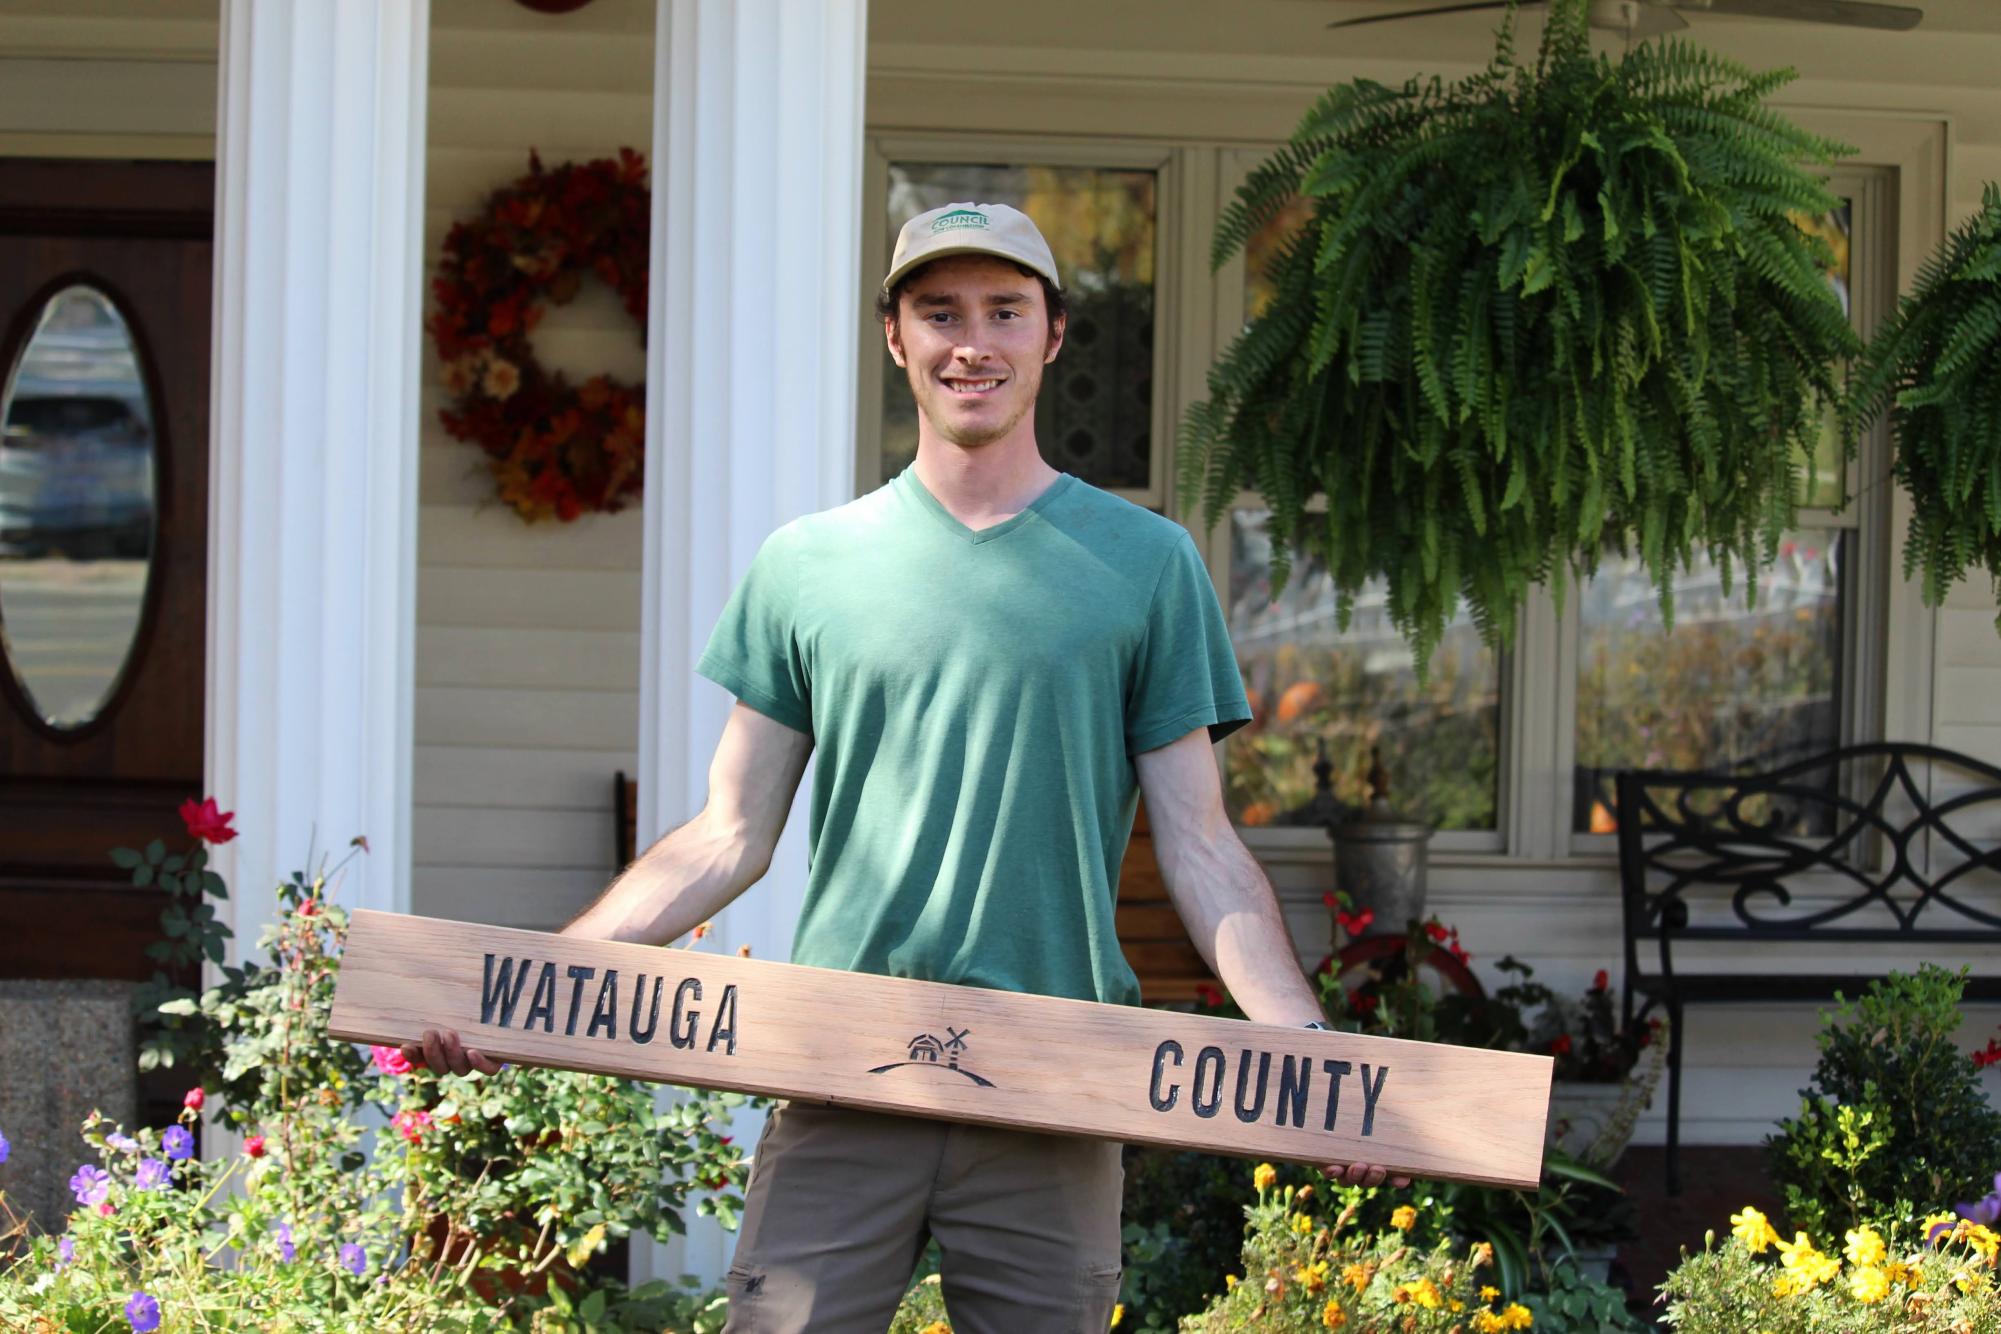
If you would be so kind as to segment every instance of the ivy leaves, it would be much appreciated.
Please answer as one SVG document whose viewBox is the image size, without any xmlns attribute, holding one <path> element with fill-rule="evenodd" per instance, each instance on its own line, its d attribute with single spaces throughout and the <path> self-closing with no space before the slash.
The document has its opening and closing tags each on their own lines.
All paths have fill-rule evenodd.
<svg viewBox="0 0 2001 1334">
<path fill-rule="evenodd" d="M 1488 643 L 1506 645 L 1530 584 L 1589 574 L 1607 547 L 1640 552 L 1670 617 L 1672 577 L 1703 551 L 1725 567 L 1767 564 L 1796 512 L 1800 467 L 1837 392 L 1832 366 L 1860 349 L 1823 274 L 1825 248 L 1792 221 L 1837 204 L 1805 164 L 1845 151 L 1794 127 L 1762 105 L 1788 74 L 1755 74 L 1682 43 L 1645 43 L 1616 63 L 1590 54 L 1581 4 L 1556 5 L 1534 68 L 1514 63 L 1511 18 L 1492 66 L 1466 81 L 1414 80 L 1398 89 L 1363 80 L 1328 90 L 1289 141 L 1253 173 L 1220 224 L 1213 258 L 1221 262 L 1296 196 L 1312 201 L 1311 221 L 1276 250 L 1273 305 L 1225 351 L 1184 423 L 1178 478 L 1188 508 L 1200 494 L 1206 527 L 1247 487 L 1267 498 L 1278 587 L 1296 558 L 1324 561 L 1345 610 L 1369 578 L 1387 580 L 1391 618 L 1423 666 L 1463 596 Z"/>
</svg>

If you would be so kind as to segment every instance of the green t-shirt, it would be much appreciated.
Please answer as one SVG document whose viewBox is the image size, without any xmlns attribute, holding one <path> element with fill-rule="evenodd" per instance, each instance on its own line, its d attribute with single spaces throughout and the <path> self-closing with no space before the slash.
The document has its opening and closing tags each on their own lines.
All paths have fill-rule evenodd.
<svg viewBox="0 0 2001 1334">
<path fill-rule="evenodd" d="M 1133 757 L 1206 725 L 1214 741 L 1251 717 L 1213 584 L 1189 534 L 1175 523 L 1064 473 L 1020 514 L 977 532 L 958 522 L 907 469 L 891 482 L 852 503 L 795 520 L 768 537 L 723 612 L 696 670 L 760 712 L 815 739 L 807 888 L 791 956 L 801 964 L 1116 1003 L 1138 1003 L 1138 983 L 1116 940 L 1113 901 L 1139 795 Z"/>
</svg>

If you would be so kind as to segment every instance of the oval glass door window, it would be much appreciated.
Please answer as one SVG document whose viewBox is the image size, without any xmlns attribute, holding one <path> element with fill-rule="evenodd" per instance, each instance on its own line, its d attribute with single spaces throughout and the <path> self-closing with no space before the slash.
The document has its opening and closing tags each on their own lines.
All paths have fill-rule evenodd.
<svg viewBox="0 0 2001 1334">
<path fill-rule="evenodd" d="M 140 626 L 154 545 L 156 518 L 155 421 L 130 329 L 107 295 L 89 285 L 64 287 L 48 300 L 8 375 L 0 402 L 0 646 L 22 691 L 43 724 L 61 729 L 79 728 L 96 718 L 116 689 Z"/>
</svg>

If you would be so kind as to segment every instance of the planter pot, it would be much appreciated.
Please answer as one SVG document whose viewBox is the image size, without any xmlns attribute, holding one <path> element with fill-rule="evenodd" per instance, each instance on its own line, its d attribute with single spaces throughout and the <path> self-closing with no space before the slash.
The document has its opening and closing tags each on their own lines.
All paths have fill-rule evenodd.
<svg viewBox="0 0 2001 1334">
<path fill-rule="evenodd" d="M 1428 842 L 1432 829 L 1426 824 L 1389 818 L 1386 807 L 1366 817 L 1336 826 L 1332 832 L 1335 849 L 1336 885 L 1348 895 L 1356 912 L 1373 912 L 1373 922 L 1363 935 L 1395 935 L 1404 933 L 1410 922 L 1424 920 Z"/>
<path fill-rule="evenodd" d="M 1586 1083 L 1558 1079 L 1552 1084 L 1547 1139 L 1572 1157 L 1602 1170 L 1617 1162 L 1632 1134 L 1630 1117 L 1619 1134 L 1616 1128 L 1607 1138 L 1608 1127 L 1612 1127 L 1633 1087 L 1628 1083 Z"/>
</svg>

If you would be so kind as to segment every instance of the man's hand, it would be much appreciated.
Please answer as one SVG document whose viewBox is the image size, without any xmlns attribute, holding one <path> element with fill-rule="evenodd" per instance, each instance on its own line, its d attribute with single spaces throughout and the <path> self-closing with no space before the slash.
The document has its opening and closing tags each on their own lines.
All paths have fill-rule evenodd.
<svg viewBox="0 0 2001 1334">
<path fill-rule="evenodd" d="M 449 1073 L 464 1076 L 475 1070 L 488 1075 L 498 1074 L 503 1066 L 477 1050 L 464 1047 L 460 1037 L 453 1028 L 425 1029 L 421 1041 L 401 1044 L 401 1053 L 412 1065 L 425 1066 L 437 1074 Z"/>
<path fill-rule="evenodd" d="M 1386 1168 L 1366 1163 L 1353 1163 L 1344 1167 L 1340 1165 L 1328 1165 L 1322 1168 L 1323 1173 L 1335 1184 L 1348 1186 L 1375 1187 L 1382 1185 L 1386 1179 L 1393 1188 L 1401 1189 L 1410 1185 L 1412 1178 L 1406 1176 L 1388 1177 Z"/>
</svg>

